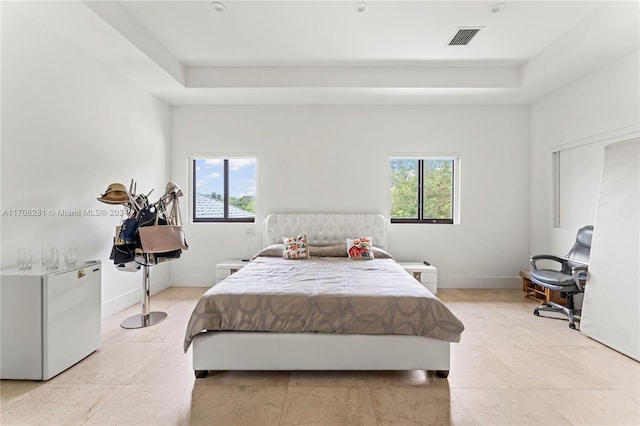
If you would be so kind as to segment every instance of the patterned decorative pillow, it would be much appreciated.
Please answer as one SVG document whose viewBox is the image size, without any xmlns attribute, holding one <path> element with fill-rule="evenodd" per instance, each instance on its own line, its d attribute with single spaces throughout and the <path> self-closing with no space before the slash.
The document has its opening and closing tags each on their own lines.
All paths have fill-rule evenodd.
<svg viewBox="0 0 640 426">
<path fill-rule="evenodd" d="M 284 246 L 283 255 L 283 259 L 301 259 L 310 258 L 309 253 L 306 233 L 295 237 L 283 237 Z"/>
<path fill-rule="evenodd" d="M 374 256 L 372 248 L 372 237 L 362 237 L 357 239 L 347 239 L 347 249 L 348 257 L 352 259 L 356 259 L 369 260 L 374 259 Z"/>
</svg>

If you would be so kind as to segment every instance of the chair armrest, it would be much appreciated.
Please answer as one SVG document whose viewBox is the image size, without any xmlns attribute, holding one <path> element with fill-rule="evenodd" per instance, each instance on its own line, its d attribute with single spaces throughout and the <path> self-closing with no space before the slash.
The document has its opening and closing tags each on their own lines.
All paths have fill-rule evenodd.
<svg viewBox="0 0 640 426">
<path fill-rule="evenodd" d="M 572 268 L 572 277 L 576 285 L 581 292 L 584 292 L 584 286 L 581 279 L 580 280 L 580 275 L 584 272 L 588 272 L 588 265 L 586 264 L 584 265 L 580 265 Z M 583 263 L 585 262 L 581 262 L 579 263 Z M 584 281 L 586 281 L 585 277 Z"/>
<path fill-rule="evenodd" d="M 530 258 L 530 262 L 532 270 L 534 270 L 538 269 L 536 265 L 536 261 L 541 260 L 548 260 L 555 261 L 563 265 L 566 260 L 565 259 L 558 256 L 552 255 L 537 255 Z"/>
<path fill-rule="evenodd" d="M 589 263 L 583 261 L 565 257 L 560 257 L 558 258 L 566 262 L 579 263 L 577 264 L 583 265 L 588 267 L 589 265 Z"/>
</svg>

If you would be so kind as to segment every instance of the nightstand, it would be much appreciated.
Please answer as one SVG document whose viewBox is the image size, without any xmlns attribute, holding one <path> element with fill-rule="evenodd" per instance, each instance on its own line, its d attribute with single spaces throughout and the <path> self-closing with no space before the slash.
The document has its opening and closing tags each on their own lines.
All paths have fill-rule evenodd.
<svg viewBox="0 0 640 426">
<path fill-rule="evenodd" d="M 428 289 L 433 293 L 437 295 L 437 268 L 432 265 L 428 266 L 421 262 L 398 262 L 405 270 L 411 274 Z"/>
<path fill-rule="evenodd" d="M 216 283 L 221 281 L 228 276 L 236 272 L 243 267 L 248 264 L 248 261 L 237 259 L 226 259 L 216 265 Z"/>
</svg>

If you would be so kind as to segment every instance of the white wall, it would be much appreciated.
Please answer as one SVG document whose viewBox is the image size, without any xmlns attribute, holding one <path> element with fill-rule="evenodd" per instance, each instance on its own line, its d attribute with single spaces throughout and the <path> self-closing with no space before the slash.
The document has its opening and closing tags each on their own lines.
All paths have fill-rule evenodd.
<svg viewBox="0 0 640 426">
<path fill-rule="evenodd" d="M 542 99 L 531 106 L 530 122 L 531 134 L 531 254 L 547 253 L 565 254 L 573 243 L 577 229 L 572 222 L 568 228 L 553 228 L 553 197 L 552 148 L 560 145 L 577 146 L 587 143 L 605 144 L 619 140 L 630 139 L 637 133 L 640 115 L 640 57 L 637 51 Z M 599 178 L 590 186 L 577 181 L 576 186 L 582 186 L 588 193 L 588 202 L 581 202 L 575 207 L 585 210 L 580 216 L 595 218 L 597 196 L 599 189 Z M 585 167 L 591 168 L 590 174 L 601 173 L 604 152 L 603 148 Z"/>
<path fill-rule="evenodd" d="M 168 176 L 168 157 L 170 110 L 166 105 L 113 72 L 87 54 L 21 13 L 20 2 L 2 2 L 2 158 L 1 209 L 40 208 L 47 212 L 45 217 L 12 217 L 4 214 L 1 225 L 2 269 L 16 267 L 18 247 L 31 247 L 35 263 L 39 263 L 41 243 L 55 243 L 60 249 L 69 241 L 79 246 L 79 259 L 99 259 L 103 261 L 102 313 L 104 317 L 140 300 L 142 273 L 130 274 L 117 271 L 108 259 L 115 227 L 119 222 L 118 217 L 67 217 L 49 214 L 49 210 L 113 209 L 95 199 L 110 183 L 118 181 L 128 184 L 131 178 L 138 180 L 138 188 L 147 191 L 156 187 L 155 194 L 162 192 Z M 168 264 L 152 269 L 153 292 L 168 286 Z"/>
<path fill-rule="evenodd" d="M 172 107 L 171 178 L 185 188 L 189 188 L 188 155 L 253 155 L 257 157 L 257 221 L 255 225 L 243 224 L 198 223 L 186 225 L 186 233 L 191 249 L 172 265 L 172 285 L 210 285 L 214 283 L 216 263 L 226 258 L 247 258 L 261 247 L 262 219 L 272 212 L 365 212 L 389 214 L 388 179 L 389 156 L 395 154 L 459 153 L 461 157 L 461 225 L 390 225 L 389 244 L 391 253 L 399 260 L 430 260 L 438 269 L 439 287 L 493 288 L 518 286 L 517 272 L 528 265 L 529 173 L 528 107 L 312 107 Z M 256 233 L 253 238 L 247 236 L 247 230 Z"/>
</svg>

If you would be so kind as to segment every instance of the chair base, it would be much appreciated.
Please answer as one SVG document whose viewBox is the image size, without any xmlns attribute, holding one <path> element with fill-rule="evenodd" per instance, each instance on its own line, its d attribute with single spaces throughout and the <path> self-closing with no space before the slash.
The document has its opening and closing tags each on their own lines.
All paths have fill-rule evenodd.
<svg viewBox="0 0 640 426">
<path fill-rule="evenodd" d="M 563 313 L 567 317 L 569 321 L 569 327 L 572 329 L 576 329 L 576 322 L 580 321 L 574 317 L 581 315 L 581 310 L 574 309 L 564 306 L 558 304 L 553 302 L 547 302 L 544 307 L 539 307 L 535 308 L 533 312 L 535 316 L 540 316 L 540 311 L 547 312 Z"/>
</svg>

